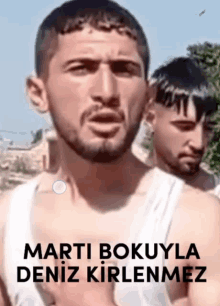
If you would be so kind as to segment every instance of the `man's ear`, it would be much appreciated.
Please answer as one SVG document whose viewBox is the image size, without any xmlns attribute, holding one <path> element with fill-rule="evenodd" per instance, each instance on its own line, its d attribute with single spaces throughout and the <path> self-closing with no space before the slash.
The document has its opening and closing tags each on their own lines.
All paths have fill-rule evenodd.
<svg viewBox="0 0 220 306">
<path fill-rule="evenodd" d="M 46 92 L 45 87 L 43 82 L 44 81 L 39 78 L 35 77 L 28 77 L 26 80 L 26 90 L 29 98 L 32 103 L 38 112 L 39 111 L 40 113 L 44 113 L 48 111 L 49 110 L 49 106 Z"/>
<path fill-rule="evenodd" d="M 155 123 L 156 115 L 155 103 L 156 91 L 156 87 L 151 85 L 150 86 L 150 82 L 147 82 L 148 89 L 147 92 L 147 103 L 146 103 L 144 112 L 143 117 L 144 121 L 148 123 L 148 125 L 149 125 L 153 128 Z"/>
<path fill-rule="evenodd" d="M 151 98 L 146 106 L 145 111 L 144 118 L 145 122 L 147 122 L 152 128 L 153 130 L 156 122 L 156 112 L 155 103 L 153 98 Z"/>
</svg>

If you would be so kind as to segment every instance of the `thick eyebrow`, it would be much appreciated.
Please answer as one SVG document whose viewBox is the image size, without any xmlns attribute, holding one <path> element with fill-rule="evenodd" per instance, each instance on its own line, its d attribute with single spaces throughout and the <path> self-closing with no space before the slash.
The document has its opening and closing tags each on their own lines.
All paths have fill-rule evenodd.
<svg viewBox="0 0 220 306">
<path fill-rule="evenodd" d="M 62 65 L 62 69 L 64 69 L 64 70 L 70 65 L 74 63 L 78 63 L 93 62 L 101 62 L 101 59 L 90 58 L 84 57 L 79 57 L 81 58 L 77 58 L 71 59 L 67 61 Z M 138 69 L 141 70 L 141 65 L 137 62 L 130 59 L 116 59 L 114 60 L 109 60 L 106 62 L 110 64 L 110 65 L 119 63 L 130 64 L 134 66 Z"/>
<path fill-rule="evenodd" d="M 100 62 L 100 60 L 96 59 L 88 58 L 85 57 L 81 58 L 77 58 L 71 59 L 67 61 L 62 65 L 62 69 L 64 69 L 64 70 L 70 65 L 74 63 L 78 63 L 93 62 Z"/>
<path fill-rule="evenodd" d="M 109 63 L 112 64 L 119 63 L 130 64 L 141 70 L 141 65 L 137 62 L 130 59 L 117 59 L 113 60 L 110 60 Z"/>
</svg>

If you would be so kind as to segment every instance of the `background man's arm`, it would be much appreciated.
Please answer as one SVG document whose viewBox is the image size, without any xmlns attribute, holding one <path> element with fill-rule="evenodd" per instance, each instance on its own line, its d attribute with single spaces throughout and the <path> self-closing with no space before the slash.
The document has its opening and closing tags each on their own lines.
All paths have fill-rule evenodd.
<svg viewBox="0 0 220 306">
<path fill-rule="evenodd" d="M 196 259 L 191 265 L 198 266 L 203 266 L 208 267 L 202 278 L 207 279 L 207 282 L 195 282 L 189 283 L 188 298 L 188 306 L 220 306 L 220 201 L 219 201 L 211 196 L 207 195 L 202 202 L 206 201 L 206 204 L 200 202 L 202 209 L 202 214 L 198 209 L 197 222 L 194 226 L 198 225 L 198 229 L 195 228 L 196 234 L 194 237 L 196 244 L 197 248 L 199 251 L 200 259 Z M 193 280 L 198 274 L 199 270 L 194 270 L 195 275 L 193 275 Z M 200 230 L 201 234 L 198 234 Z"/>
</svg>

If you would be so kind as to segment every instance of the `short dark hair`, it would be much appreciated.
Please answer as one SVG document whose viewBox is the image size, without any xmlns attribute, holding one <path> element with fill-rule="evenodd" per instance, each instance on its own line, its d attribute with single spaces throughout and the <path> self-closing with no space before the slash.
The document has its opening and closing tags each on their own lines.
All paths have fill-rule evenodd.
<svg viewBox="0 0 220 306">
<path fill-rule="evenodd" d="M 145 64 L 145 78 L 147 78 L 149 67 L 149 50 L 146 37 L 142 28 L 134 16 L 125 9 L 115 2 L 110 0 L 73 0 L 66 2 L 51 12 L 43 21 L 38 30 L 35 47 L 35 65 L 36 73 L 38 77 L 42 76 L 48 69 L 49 62 L 53 56 L 57 47 L 57 42 L 58 34 L 63 35 L 78 30 L 82 30 L 86 24 L 88 24 L 96 29 L 109 32 L 113 29 L 117 30 L 118 33 L 125 34 L 137 41 L 139 52 Z"/>
<path fill-rule="evenodd" d="M 165 64 L 156 69 L 152 75 L 150 85 L 155 88 L 155 102 L 163 105 L 166 107 L 170 107 L 176 104 L 178 111 L 180 111 L 181 103 L 183 103 L 185 116 L 187 113 L 187 109 L 189 98 L 191 97 L 195 105 L 197 112 L 197 120 L 200 120 L 203 113 L 208 115 L 213 113 L 217 108 L 217 102 L 212 93 L 211 87 L 204 72 L 198 66 L 193 60 L 187 57 L 177 57 Z"/>
</svg>

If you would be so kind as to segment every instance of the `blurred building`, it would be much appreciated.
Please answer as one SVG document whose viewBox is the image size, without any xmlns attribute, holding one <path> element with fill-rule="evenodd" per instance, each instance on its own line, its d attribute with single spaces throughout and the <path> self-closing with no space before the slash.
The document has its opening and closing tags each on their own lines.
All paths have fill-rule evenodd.
<svg viewBox="0 0 220 306">
<path fill-rule="evenodd" d="M 17 161 L 21 160 L 28 164 L 28 166 L 34 170 L 40 171 L 45 170 L 49 170 L 53 171 L 57 168 L 59 161 L 59 152 L 57 148 L 57 138 L 55 130 L 52 129 L 50 130 L 43 131 L 41 139 L 35 143 L 19 144 L 21 143 L 15 142 L 12 144 L 8 145 L 7 149 L 3 154 L 9 163 L 12 164 L 17 160 Z"/>
</svg>

